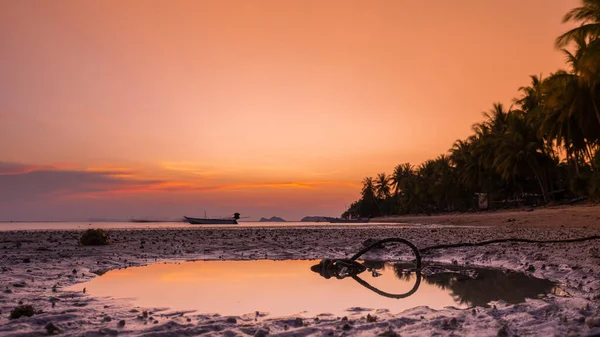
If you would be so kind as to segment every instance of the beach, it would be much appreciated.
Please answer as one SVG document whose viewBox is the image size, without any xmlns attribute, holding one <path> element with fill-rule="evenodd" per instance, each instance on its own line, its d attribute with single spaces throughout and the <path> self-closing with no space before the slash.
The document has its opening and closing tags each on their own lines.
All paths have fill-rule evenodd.
<svg viewBox="0 0 600 337">
<path fill-rule="evenodd" d="M 554 228 L 569 227 L 578 228 L 587 227 L 589 228 L 600 227 L 600 207 L 595 204 L 586 204 L 588 205 L 568 206 L 558 206 L 535 208 L 526 207 L 517 209 L 506 210 L 486 211 L 474 213 L 437 214 L 427 215 L 414 215 L 382 217 L 374 218 L 373 221 L 395 223 L 408 223 L 471 226 L 492 226 L 499 227 L 503 226 L 518 227 Z"/>
<path fill-rule="evenodd" d="M 420 248 L 438 244 L 481 241 L 506 238 L 553 240 L 600 235 L 598 206 L 576 206 L 568 208 L 557 208 L 461 215 L 405 217 L 399 222 L 438 224 L 442 226 L 354 225 L 350 226 L 268 227 L 123 229 L 109 229 L 112 244 L 105 246 L 80 246 L 77 241 L 83 230 L 0 231 L 0 336 L 46 336 L 49 322 L 65 336 L 99 336 L 103 335 L 164 336 L 194 335 L 211 336 L 392 336 L 455 335 L 492 336 L 533 335 L 584 336 L 600 334 L 600 241 L 549 244 L 509 243 L 435 250 L 423 256 L 424 263 L 442 263 L 470 266 L 482 266 L 516 270 L 558 282 L 561 292 L 514 305 L 498 302 L 489 307 L 431 309 L 426 307 L 418 307 L 401 312 L 378 311 L 376 320 L 369 320 L 359 311 L 349 311 L 346 317 L 326 315 L 274 317 L 262 312 L 232 317 L 226 312 L 179 312 L 164 308 L 137 308 L 126 299 L 97 298 L 80 291 L 64 289 L 96 277 L 110 270 L 156 263 L 198 260 L 270 260 L 347 258 L 362 248 L 364 240 L 394 237 L 405 238 Z M 412 260 L 407 249 L 390 249 L 368 252 L 368 259 Z M 9 313 L 21 301 L 41 311 L 34 316 L 8 320 Z"/>
</svg>

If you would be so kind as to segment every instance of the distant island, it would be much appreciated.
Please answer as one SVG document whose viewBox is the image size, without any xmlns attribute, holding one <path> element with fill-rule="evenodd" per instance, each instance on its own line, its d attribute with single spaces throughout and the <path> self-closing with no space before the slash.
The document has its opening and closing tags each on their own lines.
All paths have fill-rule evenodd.
<svg viewBox="0 0 600 337">
<path fill-rule="evenodd" d="M 286 220 L 282 218 L 274 216 L 270 217 L 272 218 L 267 218 L 261 217 L 259 221 L 260 222 L 286 222 Z"/>
<path fill-rule="evenodd" d="M 329 217 L 321 216 L 307 216 L 303 218 L 302 217 L 301 222 L 328 222 Z"/>
</svg>

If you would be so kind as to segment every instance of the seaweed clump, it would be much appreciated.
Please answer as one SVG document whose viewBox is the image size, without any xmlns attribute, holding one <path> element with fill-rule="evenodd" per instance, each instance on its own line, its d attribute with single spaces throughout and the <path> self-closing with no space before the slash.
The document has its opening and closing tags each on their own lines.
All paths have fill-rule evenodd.
<svg viewBox="0 0 600 337">
<path fill-rule="evenodd" d="M 108 233 L 102 229 L 87 229 L 82 235 L 79 241 L 80 245 L 107 245 L 110 243 Z"/>
<path fill-rule="evenodd" d="M 9 319 L 17 319 L 24 316 L 26 317 L 30 317 L 36 314 L 37 313 L 32 305 L 20 305 L 15 308 L 15 309 L 11 310 L 10 314 Z"/>
</svg>

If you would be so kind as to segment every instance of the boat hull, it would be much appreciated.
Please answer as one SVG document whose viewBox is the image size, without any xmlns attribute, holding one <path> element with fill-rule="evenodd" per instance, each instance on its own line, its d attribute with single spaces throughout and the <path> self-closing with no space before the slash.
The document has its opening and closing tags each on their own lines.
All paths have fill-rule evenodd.
<svg viewBox="0 0 600 337">
<path fill-rule="evenodd" d="M 200 218 L 196 218 L 184 216 L 184 217 L 188 223 L 193 224 L 238 224 L 238 222 L 234 219 L 216 219 Z"/>
</svg>

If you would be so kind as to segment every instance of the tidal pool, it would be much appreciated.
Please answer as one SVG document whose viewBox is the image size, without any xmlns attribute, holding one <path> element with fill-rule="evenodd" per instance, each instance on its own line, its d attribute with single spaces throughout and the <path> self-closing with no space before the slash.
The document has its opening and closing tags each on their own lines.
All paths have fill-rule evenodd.
<svg viewBox="0 0 600 337">
<path fill-rule="evenodd" d="M 423 268 L 423 273 L 406 273 L 410 265 L 405 264 L 373 261 L 363 261 L 367 270 L 353 277 L 327 279 L 310 269 L 320 261 L 299 260 L 271 261 L 267 260 L 248 261 L 200 261 L 169 264 L 156 264 L 110 271 L 88 282 L 71 286 L 68 290 L 81 291 L 85 288 L 87 293 L 93 296 L 107 296 L 118 299 L 128 299 L 138 306 L 146 308 L 168 308 L 172 310 L 195 310 L 200 313 L 217 313 L 227 315 L 240 315 L 264 311 L 273 316 L 285 316 L 297 314 L 308 316 L 326 313 L 342 316 L 358 310 L 364 312 L 379 309 L 388 309 L 393 313 L 425 305 L 437 310 L 446 307 L 467 308 L 473 306 L 487 306 L 490 302 L 500 300 L 510 303 L 518 303 L 555 291 L 555 284 L 550 281 L 532 277 L 522 273 L 478 268 L 461 269 L 449 266 Z"/>
</svg>

